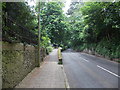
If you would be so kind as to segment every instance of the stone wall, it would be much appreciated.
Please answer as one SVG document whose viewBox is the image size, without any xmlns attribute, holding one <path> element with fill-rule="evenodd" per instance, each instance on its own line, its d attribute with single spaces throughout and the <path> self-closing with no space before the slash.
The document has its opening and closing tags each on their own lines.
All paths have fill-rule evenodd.
<svg viewBox="0 0 120 90">
<path fill-rule="evenodd" d="M 2 45 L 2 68 L 3 72 L 2 77 L 2 88 L 12 88 L 16 86 L 19 82 L 23 80 L 25 76 L 35 68 L 37 63 L 38 63 L 37 58 L 37 49 L 33 46 L 28 45 L 24 45 L 20 43 L 11 43 L 3 42 Z"/>
</svg>

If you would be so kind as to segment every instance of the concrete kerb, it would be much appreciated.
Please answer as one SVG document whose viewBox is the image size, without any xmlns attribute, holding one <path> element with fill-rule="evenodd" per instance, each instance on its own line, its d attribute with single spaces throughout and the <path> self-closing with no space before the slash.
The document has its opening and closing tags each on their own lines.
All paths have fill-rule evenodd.
<svg viewBox="0 0 120 90">
<path fill-rule="evenodd" d="M 62 64 L 61 66 L 63 70 L 65 81 L 65 87 L 69 90 L 70 88 L 67 77 L 63 66 Z"/>
</svg>

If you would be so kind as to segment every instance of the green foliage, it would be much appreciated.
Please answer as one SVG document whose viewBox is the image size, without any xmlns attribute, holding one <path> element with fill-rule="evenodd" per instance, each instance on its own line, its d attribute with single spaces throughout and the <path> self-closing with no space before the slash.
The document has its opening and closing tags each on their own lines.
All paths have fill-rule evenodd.
<svg viewBox="0 0 120 90">
<path fill-rule="evenodd" d="M 11 16 L 16 22 L 17 23 L 21 24 L 22 25 L 31 30 L 32 29 L 34 28 L 35 24 L 36 24 L 34 20 L 36 19 L 36 17 L 34 13 L 30 8 L 27 3 L 21 2 L 6 2 L 6 6 L 7 7 L 3 8 L 3 12 L 7 12 L 8 16 Z M 3 4 L 4 6 L 4 3 Z"/>
<path fill-rule="evenodd" d="M 3 39 L 4 41 L 15 42 L 19 42 L 31 44 L 35 44 L 33 45 L 37 44 L 37 37 L 35 28 L 37 24 L 36 21 L 36 17 L 34 11 L 29 7 L 27 3 L 23 2 L 3 2 L 2 5 L 2 13 L 3 11 L 2 15 L 3 13 L 2 20 L 3 18 L 2 24 L 3 30 L 2 35 L 3 33 Z"/>
<path fill-rule="evenodd" d="M 120 58 L 120 52 L 119 54 L 120 48 L 120 37 L 119 39 L 120 31 L 120 16 L 119 14 L 120 2 L 87 2 L 85 3 L 73 3 L 72 2 L 71 7 L 68 11 L 68 15 L 69 15 L 68 21 L 70 25 L 70 30 L 71 36 L 70 40 L 71 44 L 71 47 L 79 51 L 83 51 L 84 49 L 88 49 L 98 53 L 104 56 L 110 57 L 111 59 L 114 58 Z"/>
<path fill-rule="evenodd" d="M 42 36 L 41 38 L 42 40 L 41 41 L 41 45 L 42 47 L 46 47 L 50 45 L 51 44 L 50 40 L 48 36 L 44 37 L 46 36 Z"/>
<path fill-rule="evenodd" d="M 47 52 L 48 55 L 51 51 L 52 53 L 53 47 L 52 46 L 48 46 L 47 48 L 46 46 Z"/>
<path fill-rule="evenodd" d="M 64 39 L 67 37 L 65 37 L 67 33 L 67 24 L 65 20 L 65 17 L 63 13 L 62 6 L 63 8 L 63 3 L 59 2 L 41 2 L 41 8 L 40 10 L 41 14 L 40 12 L 41 20 L 41 32 L 42 30 L 41 35 L 42 37 L 46 37 L 46 36 L 50 39 L 52 44 L 58 44 L 59 46 L 63 45 L 64 46 L 66 40 Z M 38 7 L 39 6 L 35 7 L 38 8 Z"/>
<path fill-rule="evenodd" d="M 78 2 L 73 2 L 70 6 L 70 8 L 67 14 L 70 15 L 66 17 L 63 13 L 62 7 L 63 9 L 64 4 L 61 2 L 41 2 L 40 5 L 40 16 L 41 41 L 41 47 L 47 48 L 47 52 L 49 53 L 52 49 L 51 44 L 56 44 L 64 49 L 61 50 L 64 50 L 70 47 L 71 47 L 79 51 L 84 51 L 82 50 L 88 49 L 98 53 L 104 56 L 110 57 L 111 59 L 114 58 L 120 58 L 120 37 L 119 39 L 120 31 L 120 15 L 119 11 L 120 7 L 120 2 L 88 2 L 84 3 Z M 18 23 L 23 26 L 24 26 L 30 30 L 33 34 L 38 35 L 37 18 L 35 15 L 34 10 L 33 12 L 27 4 L 27 3 L 22 2 L 14 3 L 10 2 L 12 3 L 2 3 L 3 11 L 5 16 L 5 12 L 8 12 L 8 15 L 12 15 L 10 16 L 15 19 L 16 23 L 10 27 L 8 27 L 9 25 L 6 27 L 4 21 L 3 24 L 4 30 L 8 31 L 14 29 L 18 30 L 19 29 L 15 24 Z M 36 11 L 38 12 L 38 4 L 36 7 Z M 9 37 L 9 34 L 8 36 L 5 37 Z"/>
<path fill-rule="evenodd" d="M 112 41 L 106 42 L 106 40 L 103 40 L 97 44 L 95 50 L 96 52 L 104 56 L 107 56 L 111 58 L 111 59 L 116 58 L 120 58 L 120 51 L 119 53 L 120 49 L 120 45 L 116 46 L 118 45 L 114 45 L 116 44 Z"/>
</svg>

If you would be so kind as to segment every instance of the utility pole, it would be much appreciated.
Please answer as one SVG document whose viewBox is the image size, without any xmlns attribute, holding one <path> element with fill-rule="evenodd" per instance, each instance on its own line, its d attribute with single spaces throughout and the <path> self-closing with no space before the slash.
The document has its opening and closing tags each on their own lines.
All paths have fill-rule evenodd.
<svg viewBox="0 0 120 90">
<path fill-rule="evenodd" d="M 40 42 L 41 44 L 40 39 L 41 35 L 40 26 L 40 0 L 39 0 L 38 5 L 38 65 L 36 66 L 40 67 L 40 63 L 41 59 L 40 54 L 41 54 L 40 49 Z"/>
</svg>

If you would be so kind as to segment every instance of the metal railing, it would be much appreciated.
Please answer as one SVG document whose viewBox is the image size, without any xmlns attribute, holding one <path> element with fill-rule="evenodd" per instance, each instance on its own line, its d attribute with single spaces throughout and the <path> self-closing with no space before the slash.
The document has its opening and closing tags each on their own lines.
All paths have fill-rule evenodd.
<svg viewBox="0 0 120 90">
<path fill-rule="evenodd" d="M 35 45 L 39 44 L 38 43 L 38 35 L 35 34 L 32 30 L 28 30 L 25 26 L 21 26 L 23 25 L 17 23 L 14 19 L 7 15 L 7 16 L 5 15 L 4 17 L 3 15 L 4 24 L 2 28 L 2 41 L 13 42 L 18 42 L 30 44 Z"/>
</svg>

